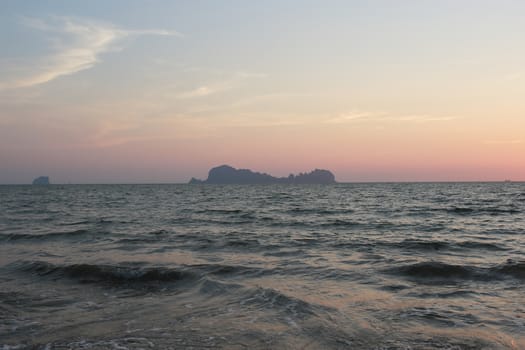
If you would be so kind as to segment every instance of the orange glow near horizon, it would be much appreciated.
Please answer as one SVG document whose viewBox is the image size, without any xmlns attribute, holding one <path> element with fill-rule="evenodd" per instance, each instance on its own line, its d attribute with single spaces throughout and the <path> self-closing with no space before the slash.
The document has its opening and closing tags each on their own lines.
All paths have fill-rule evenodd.
<svg viewBox="0 0 525 350">
<path fill-rule="evenodd" d="M 204 177 L 210 167 L 225 164 L 283 176 L 316 168 L 331 169 L 341 181 L 498 181 L 506 179 L 525 181 L 525 49 L 518 44 L 525 28 L 519 11 L 486 4 L 473 8 L 458 4 L 435 4 L 435 12 L 418 3 L 399 5 L 386 4 L 379 8 L 353 5 L 327 6 L 313 19 L 305 7 L 281 13 L 285 22 L 261 12 L 263 23 L 243 17 L 214 19 L 219 26 L 202 26 L 211 14 L 192 12 L 199 20 L 180 17 L 180 29 L 171 17 L 160 20 L 161 14 L 150 19 L 115 13 L 115 23 L 79 16 L 49 16 L 38 12 L 21 18 L 17 12 L 2 26 L 19 35 L 25 49 L 6 36 L 0 66 L 0 183 L 26 183 L 38 175 L 47 174 L 57 182 L 186 182 L 191 176 Z M 232 23 L 243 30 L 230 31 Z"/>
</svg>

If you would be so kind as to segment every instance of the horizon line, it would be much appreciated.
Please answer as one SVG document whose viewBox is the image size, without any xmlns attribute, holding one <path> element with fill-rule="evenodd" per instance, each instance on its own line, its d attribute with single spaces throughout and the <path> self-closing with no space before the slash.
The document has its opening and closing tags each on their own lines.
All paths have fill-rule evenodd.
<svg viewBox="0 0 525 350">
<path fill-rule="evenodd" d="M 223 186 L 226 185 L 238 185 L 245 186 L 262 185 L 266 186 L 271 185 L 283 185 L 287 186 L 292 185 L 327 185 L 350 184 L 392 184 L 431 183 L 525 183 L 525 180 L 510 180 L 504 179 L 506 180 L 420 180 L 398 181 L 394 180 L 376 181 L 337 181 L 332 184 L 271 184 L 273 183 L 265 184 L 211 184 L 207 183 L 199 184 L 192 184 L 192 186 L 199 185 Z M 73 185 L 190 185 L 188 180 L 187 182 L 83 182 L 75 183 L 71 182 L 65 183 L 60 182 L 58 183 L 52 183 L 44 185 L 34 185 L 31 183 L 0 183 L 0 186 L 29 186 L 42 187 L 58 185 L 62 186 Z"/>
</svg>

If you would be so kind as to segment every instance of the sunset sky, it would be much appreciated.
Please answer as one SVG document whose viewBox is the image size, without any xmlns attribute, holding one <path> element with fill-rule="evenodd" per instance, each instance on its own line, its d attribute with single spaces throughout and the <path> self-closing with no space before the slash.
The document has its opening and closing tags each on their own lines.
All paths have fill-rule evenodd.
<svg viewBox="0 0 525 350">
<path fill-rule="evenodd" d="M 338 181 L 422 181 L 525 180 L 525 1 L 211 1 L 1 1 L 0 9 L 0 183 L 28 183 L 38 175 L 49 175 L 54 183 L 128 183 L 187 182 L 192 176 L 205 178 L 210 167 L 225 164 L 283 176 L 317 168 L 332 169 Z"/>
</svg>

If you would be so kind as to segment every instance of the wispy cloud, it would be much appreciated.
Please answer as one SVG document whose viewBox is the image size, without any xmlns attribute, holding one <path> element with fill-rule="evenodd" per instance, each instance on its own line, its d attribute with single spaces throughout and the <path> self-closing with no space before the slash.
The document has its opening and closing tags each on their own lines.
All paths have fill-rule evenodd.
<svg viewBox="0 0 525 350">
<path fill-rule="evenodd" d="M 303 115 L 291 114 L 281 114 L 269 116 L 259 113 L 244 113 L 240 116 L 233 116 L 226 115 L 221 118 L 217 118 L 217 121 L 222 125 L 235 128 L 249 128 L 272 127 L 276 127 L 295 126 L 311 124 L 312 120 L 305 120 Z"/>
<path fill-rule="evenodd" d="M 354 121 L 359 120 L 365 120 L 376 119 L 385 114 L 381 113 L 366 112 L 358 111 L 350 111 L 352 112 L 342 113 L 336 117 L 328 119 L 326 122 L 329 123 L 345 123 Z"/>
<path fill-rule="evenodd" d="M 341 114 L 336 117 L 330 118 L 325 121 L 328 123 L 332 123 L 339 124 L 343 123 L 362 122 L 368 121 L 371 122 L 409 122 L 418 123 L 433 122 L 448 121 L 456 119 L 456 117 L 450 116 L 437 116 L 422 114 L 424 115 L 396 115 L 383 112 L 354 111 L 353 111 Z"/>
<path fill-rule="evenodd" d="M 456 119 L 456 117 L 450 116 L 442 116 L 422 115 L 405 115 L 403 116 L 384 117 L 383 120 L 399 121 L 426 123 L 424 122 L 431 122 L 450 121 Z"/>
<path fill-rule="evenodd" d="M 175 95 L 176 98 L 181 99 L 186 99 L 206 96 L 232 89 L 240 85 L 242 81 L 249 79 L 258 79 L 265 78 L 268 76 L 262 73 L 246 72 L 240 72 L 230 73 L 229 77 L 225 77 L 221 80 L 210 82 L 196 88 L 185 91 L 180 92 Z M 216 70 L 211 70 L 204 68 L 194 68 L 192 69 L 198 69 L 201 71 L 209 71 L 222 74 L 227 74 Z"/>
<path fill-rule="evenodd" d="M 180 93 L 176 97 L 180 99 L 185 99 L 199 97 L 207 96 L 213 94 L 222 90 L 224 90 L 224 87 L 223 89 L 215 87 L 207 86 L 200 86 L 202 87 L 195 88 L 195 89 Z"/>
<path fill-rule="evenodd" d="M 106 23 L 69 17 L 49 17 L 44 19 L 30 18 L 21 18 L 21 24 L 47 34 L 52 46 L 52 52 L 25 68 L 26 75 L 22 77 L 17 77 L 8 81 L 0 82 L 0 88 L 16 88 L 31 87 L 49 82 L 59 77 L 76 73 L 90 68 L 101 61 L 101 55 L 107 52 L 122 49 L 118 45 L 126 38 L 145 35 L 156 35 L 182 37 L 181 33 L 175 31 L 151 29 L 141 30 L 125 29 Z"/>
<path fill-rule="evenodd" d="M 262 103 L 266 104 L 270 101 L 290 100 L 295 99 L 295 100 L 303 98 L 312 98 L 316 96 L 312 94 L 296 93 L 280 92 L 282 93 L 272 93 L 260 95 L 251 96 L 237 101 L 230 104 L 228 107 L 238 107 L 245 106 L 254 105 Z"/>
</svg>

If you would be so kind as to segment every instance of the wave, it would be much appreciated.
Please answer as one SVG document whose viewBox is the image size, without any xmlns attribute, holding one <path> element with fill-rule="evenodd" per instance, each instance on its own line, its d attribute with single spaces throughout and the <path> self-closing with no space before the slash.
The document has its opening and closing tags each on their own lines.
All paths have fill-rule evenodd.
<svg viewBox="0 0 525 350">
<path fill-rule="evenodd" d="M 330 245 L 338 249 L 365 249 L 381 247 L 412 251 L 419 251 L 424 252 L 452 250 L 457 250 L 478 249 L 493 251 L 503 251 L 509 249 L 502 245 L 493 243 L 470 241 L 462 241 L 458 242 L 452 241 L 425 240 L 411 239 L 406 239 L 398 242 L 382 241 L 373 242 L 367 241 L 348 241 L 336 242 Z"/>
<path fill-rule="evenodd" d="M 240 303 L 243 306 L 254 307 L 258 309 L 275 309 L 280 312 L 294 317 L 294 319 L 302 319 L 313 316 L 316 316 L 325 311 L 334 312 L 335 309 L 322 305 L 311 303 L 299 298 L 292 296 L 271 288 L 266 288 L 258 287 L 256 288 L 252 288 L 243 293 Z"/>
<path fill-rule="evenodd" d="M 218 217 L 222 217 L 230 219 L 240 219 L 253 220 L 257 218 L 254 212 L 249 210 L 235 209 L 221 209 L 216 208 L 212 209 L 199 209 L 188 212 L 191 214 L 199 214 L 199 217 L 194 217 L 189 220 L 201 222 L 204 221 L 217 222 L 222 220 L 212 219 Z M 204 218 L 202 214 L 209 216 Z"/>
<path fill-rule="evenodd" d="M 363 224 L 359 222 L 349 220 L 337 219 L 336 220 L 332 220 L 321 224 L 318 226 L 325 227 L 349 227 L 362 226 Z"/>
<path fill-rule="evenodd" d="M 113 284 L 130 283 L 170 282 L 191 281 L 196 281 L 211 276 L 232 277 L 241 276 L 245 277 L 258 276 L 265 274 L 272 274 L 273 270 L 237 265 L 205 264 L 187 265 L 183 265 L 177 268 L 138 266 L 138 263 L 126 265 L 126 264 L 113 265 L 105 264 L 81 264 L 59 265 L 41 261 L 20 262 L 15 264 L 17 270 L 43 277 L 50 277 L 54 279 L 58 279 L 65 278 L 78 280 L 84 283 L 115 283 Z"/>
<path fill-rule="evenodd" d="M 425 322 L 430 322 L 438 325 L 454 327 L 463 324 L 479 324 L 479 318 L 469 312 L 464 312 L 453 310 L 447 310 L 431 307 L 420 307 L 416 306 L 404 310 L 401 314 L 411 319 L 417 318 L 425 320 Z M 479 349 L 477 346 L 475 349 Z"/>
<path fill-rule="evenodd" d="M 238 265 L 231 265 L 209 264 L 203 264 L 199 265 L 192 265 L 191 268 L 198 270 L 202 273 L 211 275 L 222 276 L 228 275 L 229 276 L 259 276 L 265 274 L 271 274 L 274 270 Z"/>
<path fill-rule="evenodd" d="M 446 212 L 454 214 L 462 215 L 466 215 L 474 213 L 476 211 L 472 208 L 468 207 L 453 207 L 445 209 Z"/>
<path fill-rule="evenodd" d="M 88 220 L 84 220 L 80 221 L 72 222 L 61 223 L 58 225 L 65 226 L 72 226 L 88 224 L 92 223 Z"/>
<path fill-rule="evenodd" d="M 363 223 L 349 220 L 339 219 L 334 219 L 320 222 L 313 220 L 309 217 L 309 220 L 291 219 L 284 219 L 268 218 L 259 218 L 258 221 L 263 223 L 266 227 L 276 227 L 283 228 L 281 227 L 302 228 L 306 229 L 327 228 L 337 228 L 354 227 L 363 226 Z"/>
<path fill-rule="evenodd" d="M 263 253 L 264 256 L 283 257 L 299 256 L 303 258 L 308 258 L 309 256 L 305 250 L 301 249 L 284 249 L 282 250 L 278 248 L 277 248 L 270 251 Z"/>
<path fill-rule="evenodd" d="M 459 215 L 478 215 L 482 214 L 495 215 L 518 214 L 522 212 L 522 211 L 516 208 L 484 207 L 462 207 L 453 206 L 453 207 L 444 209 L 448 213 Z"/>
<path fill-rule="evenodd" d="M 203 225 L 224 226 L 229 227 L 235 225 L 249 224 L 254 222 L 256 219 L 253 214 L 247 213 L 246 214 L 231 216 L 217 216 L 216 215 L 217 219 L 206 218 L 188 217 L 182 217 L 172 218 L 169 223 L 172 225 Z"/>
<path fill-rule="evenodd" d="M 151 266 L 144 266 L 138 263 L 132 264 L 78 264 L 60 265 L 42 261 L 26 261 L 13 264 L 15 270 L 41 277 L 56 280 L 74 280 L 80 283 L 91 283 L 96 284 L 129 287 L 149 286 L 154 287 L 163 287 L 176 282 L 178 288 L 181 282 L 188 283 L 187 288 L 195 283 L 217 278 L 222 281 L 231 280 L 237 281 L 246 279 L 273 276 L 298 276 L 318 280 L 360 280 L 367 277 L 361 273 L 351 270 L 333 268 L 317 267 L 308 265 L 291 267 L 292 266 L 282 266 L 271 268 L 256 267 L 239 265 L 205 264 L 182 265 L 174 268 Z"/>
<path fill-rule="evenodd" d="M 386 245 L 391 245 L 397 248 L 407 249 L 422 250 L 426 251 L 429 250 L 441 250 L 450 248 L 450 243 L 443 241 L 435 241 L 413 240 L 406 240 Z"/>
<path fill-rule="evenodd" d="M 471 297 L 477 295 L 477 293 L 473 291 L 469 290 L 455 290 L 457 291 L 443 292 L 439 292 L 431 293 L 433 292 L 415 293 L 410 293 L 407 295 L 421 298 L 438 298 L 442 299 L 447 298 L 462 298 Z"/>
<path fill-rule="evenodd" d="M 489 243 L 485 242 L 467 241 L 463 241 L 457 242 L 451 241 L 421 240 L 407 239 L 400 242 L 390 243 L 384 243 L 385 245 L 390 246 L 397 248 L 404 249 L 426 251 L 451 250 L 458 249 L 462 250 L 467 249 L 481 249 L 499 251 L 508 249 L 498 244 Z"/>
<path fill-rule="evenodd" d="M 18 271 L 31 274 L 40 278 L 48 278 L 54 281 L 64 279 L 114 288 L 119 287 L 126 289 L 169 290 L 173 287 L 198 293 L 210 297 L 226 296 L 234 298 L 242 305 L 258 309 L 270 309 L 299 318 L 309 316 L 328 309 L 328 307 L 310 303 L 294 296 L 290 296 L 272 288 L 252 287 L 233 282 L 224 281 L 222 278 L 226 276 L 255 275 L 275 272 L 262 269 L 239 266 L 205 264 L 199 265 L 183 266 L 179 268 L 149 267 L 129 265 L 80 264 L 60 265 L 42 261 L 18 262 L 16 266 Z"/>
<path fill-rule="evenodd" d="M 306 214 L 329 215 L 350 214 L 354 212 L 354 211 L 350 209 L 330 209 L 308 208 L 296 207 L 288 210 L 287 213 L 296 214 Z"/>
<path fill-rule="evenodd" d="M 205 213 L 224 214 L 237 214 L 244 213 L 245 211 L 241 209 L 221 209 L 215 208 L 211 209 L 207 208 L 202 208 L 204 209 L 199 209 L 191 211 L 194 213 Z"/>
<path fill-rule="evenodd" d="M 456 265 L 448 264 L 440 262 L 431 261 L 429 262 L 422 262 L 403 266 L 392 269 L 391 272 L 396 272 L 400 274 L 418 278 L 457 278 L 466 279 L 472 276 L 473 272 L 472 268 L 468 266 Z"/>
<path fill-rule="evenodd" d="M 443 212 L 449 214 L 460 216 L 465 216 L 488 215 L 494 216 L 501 215 L 509 215 L 523 213 L 521 209 L 513 205 L 510 206 L 507 204 L 500 207 L 492 206 L 461 206 L 439 207 L 428 207 L 412 208 L 405 212 L 408 216 L 426 217 L 435 215 L 433 214 Z"/>
<path fill-rule="evenodd" d="M 133 244 L 146 243 L 157 242 L 161 240 L 166 240 L 170 235 L 169 231 L 162 229 L 157 230 L 141 234 L 132 235 L 118 240 L 117 243 L 128 243 Z M 189 238 L 188 236 L 184 238 Z"/>
<path fill-rule="evenodd" d="M 22 271 L 41 276 L 51 277 L 55 279 L 60 278 L 67 278 L 76 279 L 84 283 L 120 283 L 124 282 L 129 283 L 164 282 L 178 282 L 178 281 L 195 279 L 199 277 L 194 273 L 180 269 L 176 269 L 157 267 L 145 268 L 133 266 L 111 265 L 80 264 L 64 265 L 56 265 L 51 263 L 39 261 L 33 262 L 23 262 L 19 268 Z"/>
<path fill-rule="evenodd" d="M 520 279 L 525 279 L 525 261 L 520 261 L 508 260 L 506 263 L 499 265 L 490 269 L 492 270 L 490 271 L 500 274 L 514 277 Z"/>
<path fill-rule="evenodd" d="M 208 296 L 212 296 L 229 295 L 238 290 L 242 289 L 244 287 L 240 284 L 230 283 L 221 282 L 210 278 L 206 278 L 201 281 L 199 285 L 199 293 L 204 294 Z"/>
<path fill-rule="evenodd" d="M 77 230 L 62 232 L 53 232 L 42 234 L 17 233 L 0 235 L 0 238 L 5 241 L 30 240 L 42 240 L 59 239 L 63 238 L 68 239 L 86 235 L 90 233 L 95 233 L 88 230 L 82 229 Z"/>
<path fill-rule="evenodd" d="M 464 242 L 460 242 L 454 243 L 458 246 L 463 248 L 474 249 L 498 250 L 508 250 L 508 249 L 498 244 L 482 242 L 470 241 L 462 241 Z"/>
<path fill-rule="evenodd" d="M 256 239 L 230 239 L 223 243 L 227 247 L 240 247 L 245 248 L 256 247 L 260 246 L 260 242 Z"/>
<path fill-rule="evenodd" d="M 465 265 L 457 265 L 434 261 L 421 262 L 388 269 L 387 272 L 395 274 L 402 275 L 417 281 L 453 281 L 468 280 L 489 281 L 507 278 L 525 279 L 525 261 L 517 261 L 509 260 L 505 263 L 490 267 L 480 267 Z"/>
</svg>

